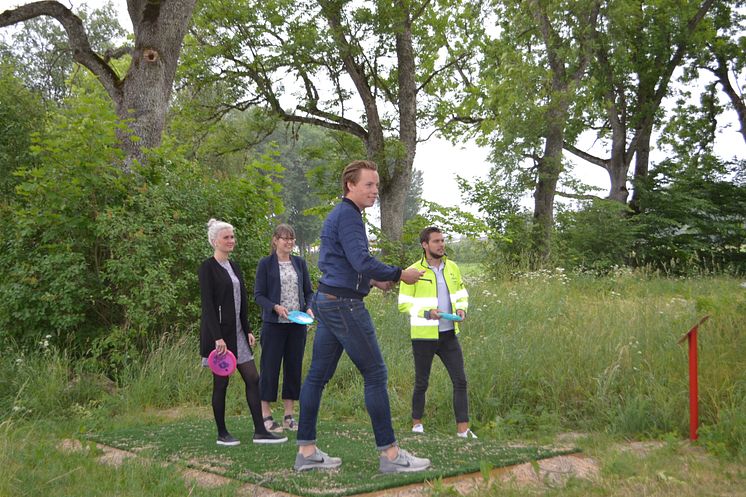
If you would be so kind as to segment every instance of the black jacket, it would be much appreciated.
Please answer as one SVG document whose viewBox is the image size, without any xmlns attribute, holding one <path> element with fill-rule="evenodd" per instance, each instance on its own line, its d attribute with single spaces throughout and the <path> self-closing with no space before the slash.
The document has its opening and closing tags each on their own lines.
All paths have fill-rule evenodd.
<svg viewBox="0 0 746 497">
<path fill-rule="evenodd" d="M 214 257 L 210 257 L 203 262 L 198 271 L 201 299 L 200 355 L 206 358 L 215 347 L 215 341 L 222 338 L 230 351 L 237 355 L 236 322 L 237 316 L 233 296 L 233 287 L 231 279 L 227 271 L 216 261 Z M 228 261 L 239 280 L 241 291 L 241 305 L 238 315 L 244 332 L 249 333 L 247 294 L 243 277 L 239 266 L 236 262 Z"/>
<path fill-rule="evenodd" d="M 281 297 L 281 285 L 278 259 L 276 253 L 272 254 L 261 259 L 258 264 L 255 281 L 254 292 L 255 301 L 262 309 L 262 320 L 266 322 L 277 323 L 279 317 L 273 309 L 274 305 L 279 304 Z M 301 311 L 306 311 L 310 305 L 310 299 L 313 293 L 308 269 L 305 260 L 300 257 L 291 255 L 290 259 L 298 277 L 298 294 Z"/>
</svg>

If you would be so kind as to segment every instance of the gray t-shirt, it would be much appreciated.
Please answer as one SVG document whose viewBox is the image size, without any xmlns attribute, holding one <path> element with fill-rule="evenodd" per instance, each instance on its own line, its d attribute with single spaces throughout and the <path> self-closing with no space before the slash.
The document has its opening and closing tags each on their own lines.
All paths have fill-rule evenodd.
<svg viewBox="0 0 746 497">
<path fill-rule="evenodd" d="M 450 297 L 450 293 L 443 274 L 444 264 L 441 259 L 439 266 L 428 266 L 435 274 L 436 278 L 438 302 L 438 309 L 444 312 L 451 313 L 452 311 L 452 305 Z M 440 319 L 438 328 L 440 333 L 441 332 L 451 331 L 455 329 L 453 322 L 445 319 Z"/>
<path fill-rule="evenodd" d="M 234 302 L 236 313 L 236 325 L 237 347 L 238 356 L 237 357 L 237 364 L 240 364 L 251 361 L 253 357 L 246 337 L 246 333 L 243 332 L 239 314 L 241 306 L 241 289 L 239 280 L 228 261 L 217 262 L 227 271 L 232 281 L 233 289 Z"/>
</svg>

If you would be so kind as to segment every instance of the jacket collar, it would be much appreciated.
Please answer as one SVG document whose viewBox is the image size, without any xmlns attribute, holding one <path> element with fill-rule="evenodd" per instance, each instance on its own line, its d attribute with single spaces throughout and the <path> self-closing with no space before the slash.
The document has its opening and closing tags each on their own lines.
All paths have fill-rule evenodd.
<svg viewBox="0 0 746 497">
<path fill-rule="evenodd" d="M 342 201 L 348 203 L 354 207 L 358 213 L 362 214 L 362 212 L 358 206 L 353 201 L 346 197 L 343 197 Z"/>
<path fill-rule="evenodd" d="M 429 269 L 429 264 L 428 264 L 424 254 L 423 255 L 420 260 L 419 263 L 420 266 L 425 269 Z M 442 258 L 444 268 L 447 263 L 447 259 L 448 259 L 446 255 L 445 254 Z"/>
</svg>

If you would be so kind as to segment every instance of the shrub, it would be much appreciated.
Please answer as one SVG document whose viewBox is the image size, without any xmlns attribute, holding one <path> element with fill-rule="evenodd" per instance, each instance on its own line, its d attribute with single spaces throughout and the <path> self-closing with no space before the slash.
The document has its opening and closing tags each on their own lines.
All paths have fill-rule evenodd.
<svg viewBox="0 0 746 497">
<path fill-rule="evenodd" d="M 76 97 L 51 120 L 49 132 L 37 139 L 36 151 L 41 165 L 21 171 L 21 182 L 10 205 L 0 211 L 7 228 L 0 235 L 3 250 L 0 256 L 0 339 L 15 342 L 21 349 L 32 350 L 42 336 L 51 335 L 50 342 L 75 357 L 98 356 L 106 362 L 113 375 L 166 331 L 183 332 L 193 329 L 199 315 L 199 293 L 196 274 L 198 264 L 212 253 L 206 238 L 206 221 L 211 217 L 223 219 L 235 225 L 239 242 L 235 256 L 244 269 L 248 287 L 253 284 L 253 266 L 266 251 L 271 213 L 280 208 L 276 195 L 278 189 L 264 172 L 273 164 L 261 161 L 247 165 L 242 175 L 216 178 L 198 165 L 182 160 L 167 151 L 154 151 L 145 166 L 137 167 L 132 175 L 120 170 L 121 153 L 116 146 L 116 118 L 94 94 Z"/>
</svg>

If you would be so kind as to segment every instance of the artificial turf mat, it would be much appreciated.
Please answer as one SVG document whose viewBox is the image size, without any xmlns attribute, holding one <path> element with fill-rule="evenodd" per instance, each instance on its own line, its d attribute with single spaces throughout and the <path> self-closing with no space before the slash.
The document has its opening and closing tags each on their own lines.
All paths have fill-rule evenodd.
<svg viewBox="0 0 746 497">
<path fill-rule="evenodd" d="M 431 458 L 432 468 L 425 472 L 382 475 L 378 471 L 378 457 L 370 424 L 345 423 L 328 420 L 319 422 L 317 431 L 319 447 L 330 455 L 343 458 L 342 466 L 336 470 L 295 472 L 292 468 L 297 450 L 294 432 L 284 431 L 289 439 L 287 443 L 272 445 L 259 445 L 251 443 L 253 433 L 248 416 L 239 416 L 227 419 L 227 424 L 232 434 L 242 442 L 238 447 L 217 447 L 213 420 L 187 420 L 158 425 L 139 426 L 93 434 L 89 438 L 104 444 L 155 458 L 300 496 L 317 497 L 350 495 L 373 491 L 504 466 L 575 452 L 541 447 L 507 446 L 494 441 L 456 438 L 452 433 L 434 433 L 416 434 L 400 430 L 396 438 L 402 447 L 419 456 Z"/>
</svg>

